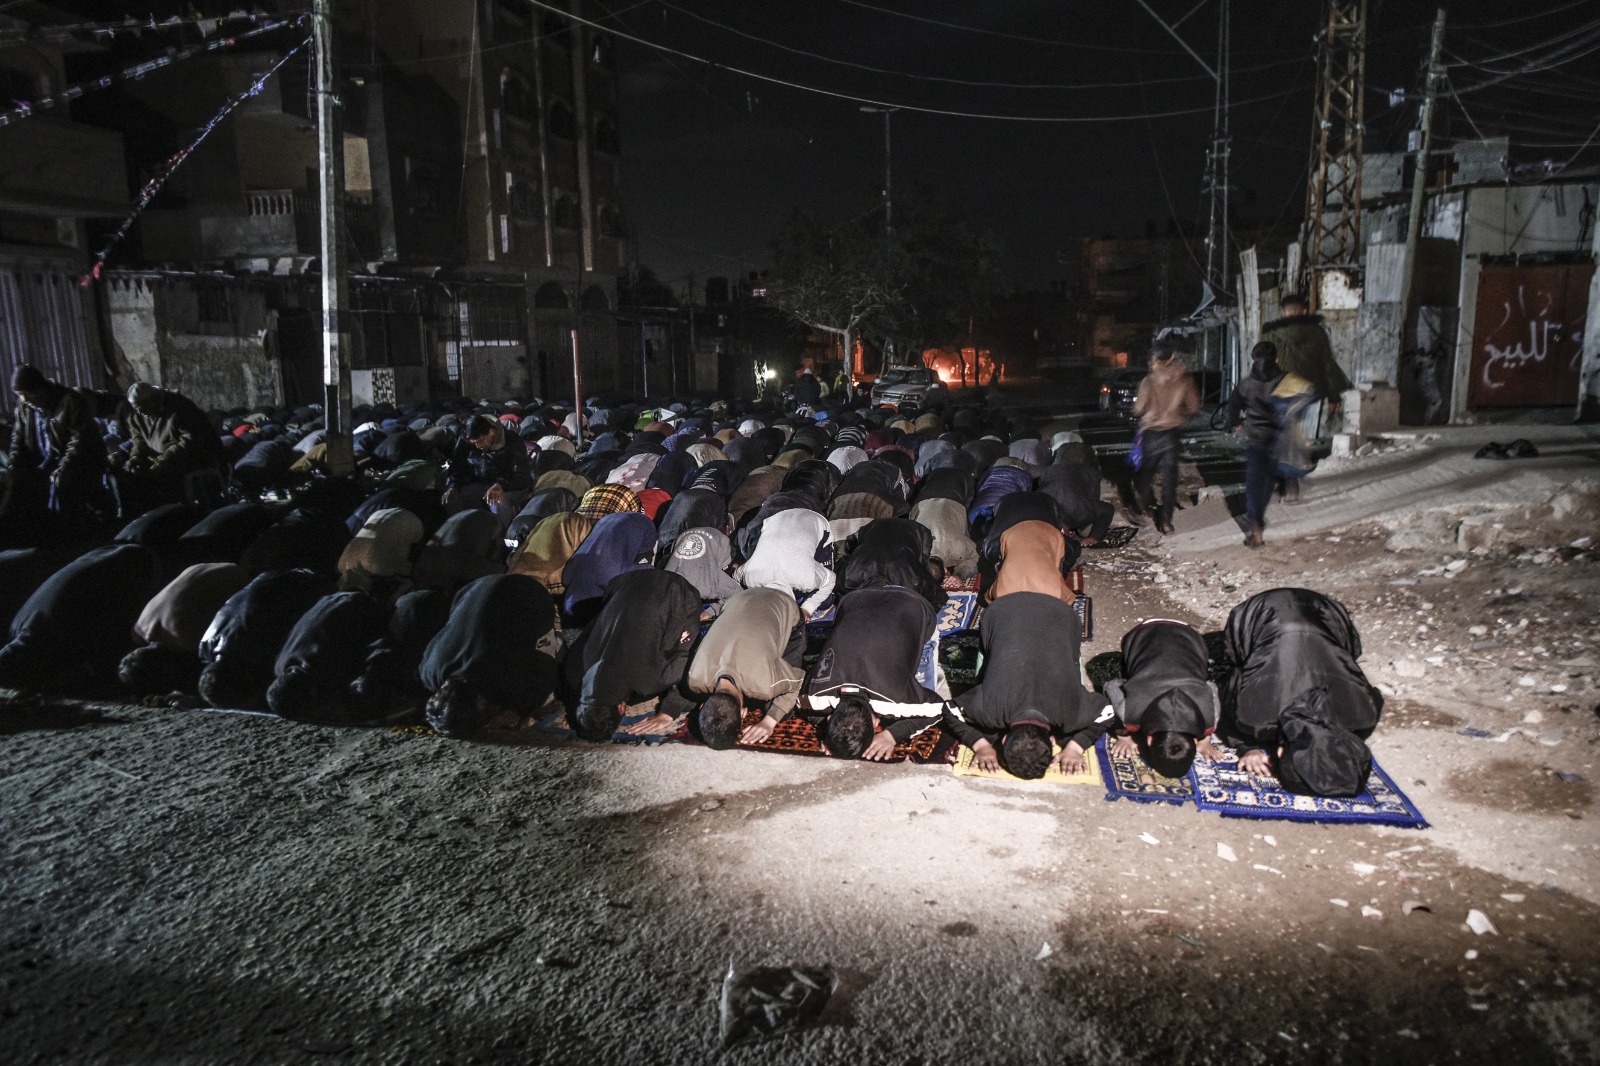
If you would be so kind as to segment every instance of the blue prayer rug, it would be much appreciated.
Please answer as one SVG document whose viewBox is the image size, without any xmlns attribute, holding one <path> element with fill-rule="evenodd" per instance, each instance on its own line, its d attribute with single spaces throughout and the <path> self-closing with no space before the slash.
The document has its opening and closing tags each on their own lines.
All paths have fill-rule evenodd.
<svg viewBox="0 0 1600 1066">
<path fill-rule="evenodd" d="M 1254 776 L 1238 769 L 1236 753 L 1222 747 L 1223 758 L 1215 764 L 1197 757 L 1190 774 L 1198 809 L 1216 811 L 1225 817 L 1286 820 L 1325 823 L 1361 823 L 1420 829 L 1430 827 L 1423 815 L 1374 760 L 1367 790 L 1354 798 L 1315 797 L 1296 794 L 1283 789 L 1271 778 Z"/>
<path fill-rule="evenodd" d="M 1103 736 L 1097 741 L 1095 752 L 1100 764 L 1105 785 L 1107 801 L 1126 799 L 1142 803 L 1166 803 L 1176 805 L 1186 804 L 1195 799 L 1195 786 L 1192 778 L 1172 779 L 1159 774 L 1150 768 L 1139 755 L 1123 756 L 1111 754 L 1110 737 Z"/>
</svg>

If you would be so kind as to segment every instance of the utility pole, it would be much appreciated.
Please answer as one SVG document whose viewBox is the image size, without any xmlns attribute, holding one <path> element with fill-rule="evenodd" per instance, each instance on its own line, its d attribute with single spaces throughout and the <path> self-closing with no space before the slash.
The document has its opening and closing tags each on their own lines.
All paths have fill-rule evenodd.
<svg viewBox="0 0 1600 1066">
<path fill-rule="evenodd" d="M 1412 320 L 1415 309 L 1414 281 L 1423 216 L 1426 208 L 1426 188 L 1432 140 L 1432 122 L 1434 106 L 1442 71 L 1440 63 L 1446 16 L 1445 8 L 1441 6 L 1437 11 L 1432 33 L 1425 85 L 1425 93 L 1420 116 L 1421 133 L 1415 167 L 1402 274 L 1402 307 L 1401 330 L 1402 348 L 1416 344 L 1416 327 Z"/>
<path fill-rule="evenodd" d="M 338 477 L 353 472 L 352 401 L 349 350 L 348 282 L 342 264 L 344 225 L 344 178 L 342 128 L 333 49 L 332 0 L 313 0 L 313 44 L 316 60 L 317 139 L 319 164 L 320 248 L 323 349 L 324 422 L 328 435 L 330 471 Z"/>
<path fill-rule="evenodd" d="M 688 323 L 689 345 L 688 364 L 686 374 L 686 384 L 692 392 L 694 386 L 694 379 L 697 356 L 696 335 L 696 299 L 695 276 L 692 272 L 688 277 Z"/>
<path fill-rule="evenodd" d="M 574 387 L 574 405 L 576 436 L 575 444 L 581 448 L 584 442 L 584 407 L 582 401 L 582 390 L 579 329 L 573 328 L 569 331 L 572 350 Z"/>
<path fill-rule="evenodd" d="M 1319 30 L 1318 79 L 1312 150 L 1312 173 L 1308 188 L 1302 268 L 1306 275 L 1308 297 L 1314 310 L 1321 300 L 1320 274 L 1332 270 L 1359 271 L 1361 256 L 1361 179 L 1364 162 L 1364 99 L 1367 0 L 1325 0 L 1323 27 Z"/>
</svg>

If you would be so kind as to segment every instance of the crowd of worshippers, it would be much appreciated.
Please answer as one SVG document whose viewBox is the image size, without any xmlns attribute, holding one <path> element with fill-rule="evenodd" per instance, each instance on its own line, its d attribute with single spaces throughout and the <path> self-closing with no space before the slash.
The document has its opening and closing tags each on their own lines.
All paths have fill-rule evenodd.
<svg viewBox="0 0 1600 1066">
<path fill-rule="evenodd" d="M 8 495 L 0 521 L 1 688 L 270 711 L 290 720 L 335 724 L 425 723 L 447 738 L 489 737 L 558 713 L 585 740 L 688 730 L 713 750 L 765 741 L 790 714 L 809 717 L 832 755 L 881 761 L 920 732 L 940 725 L 973 750 L 978 767 L 1037 779 L 1053 764 L 1072 773 L 1103 734 L 1165 776 L 1182 776 L 1197 755 L 1214 758 L 1213 732 L 1241 748 L 1241 766 L 1303 791 L 1348 796 L 1364 786 L 1381 699 L 1357 667 L 1359 636 L 1341 605 L 1310 590 L 1272 590 L 1236 608 L 1226 631 L 1233 672 L 1220 691 L 1208 681 L 1204 640 L 1181 622 L 1143 623 L 1123 639 L 1124 677 L 1099 694 L 1084 685 L 1071 568 L 1113 521 L 1094 451 L 1073 430 L 1017 423 L 978 405 L 937 412 L 834 408 L 796 413 L 733 403 L 653 408 L 590 401 L 583 410 L 530 403 L 358 408 L 356 477 L 330 476 L 318 410 L 205 413 L 176 393 L 136 384 L 121 405 L 49 382 L 26 366 L 17 374 Z M 974 584 L 983 605 L 977 685 L 954 696 L 939 664 L 937 623 L 948 576 Z M 819 656 L 805 668 L 807 624 L 822 609 L 834 612 Z M 195 474 L 226 483 L 232 503 L 195 499 Z"/>
</svg>

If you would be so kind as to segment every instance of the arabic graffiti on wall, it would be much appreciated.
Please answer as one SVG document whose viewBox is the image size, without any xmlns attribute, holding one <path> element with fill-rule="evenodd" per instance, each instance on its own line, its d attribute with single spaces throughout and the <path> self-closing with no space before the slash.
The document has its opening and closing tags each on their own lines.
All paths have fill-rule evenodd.
<svg viewBox="0 0 1600 1066">
<path fill-rule="evenodd" d="M 1537 266 L 1485 266 L 1480 275 L 1468 403 L 1473 407 L 1562 405 L 1574 402 L 1577 392 L 1583 330 L 1592 264 Z"/>
</svg>

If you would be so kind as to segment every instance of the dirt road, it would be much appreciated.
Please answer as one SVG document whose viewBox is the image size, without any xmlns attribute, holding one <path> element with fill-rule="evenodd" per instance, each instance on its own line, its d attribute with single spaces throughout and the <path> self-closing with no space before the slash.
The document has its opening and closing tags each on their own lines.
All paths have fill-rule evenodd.
<svg viewBox="0 0 1600 1066">
<path fill-rule="evenodd" d="M 1184 553 L 1209 520 L 1195 507 L 1177 536 L 1090 556 L 1099 654 L 1141 617 L 1176 616 L 1215 630 L 1230 606 L 1264 587 L 1301 583 L 1344 599 L 1366 639 L 1365 667 L 1391 698 L 1372 748 L 1433 823 L 1427 831 L 1230 820 L 1184 808 L 1106 802 L 1096 789 L 959 780 L 943 770 L 701 749 L 491 747 L 393 731 L 311 728 L 262 717 L 117 707 L 88 716 L 7 708 L 0 776 L 0 1046 L 10 1062 L 131 1063 L 704 1062 L 717 1056 L 717 990 L 728 965 L 834 965 L 843 981 L 818 1026 L 720 1055 L 726 1063 L 1175 1062 L 1594 1062 L 1600 1055 L 1600 836 L 1596 832 L 1596 555 L 1565 541 L 1465 550 L 1426 538 L 1396 551 L 1397 513 L 1275 538 L 1263 553 L 1222 542 Z M 1464 921 L 1480 909 L 1497 931 L 1479 936 Z"/>
</svg>

